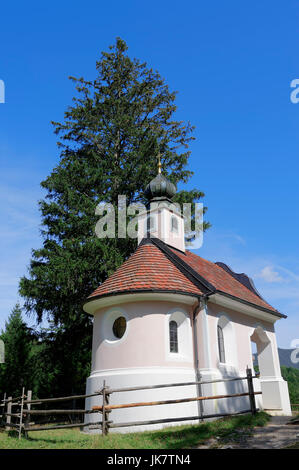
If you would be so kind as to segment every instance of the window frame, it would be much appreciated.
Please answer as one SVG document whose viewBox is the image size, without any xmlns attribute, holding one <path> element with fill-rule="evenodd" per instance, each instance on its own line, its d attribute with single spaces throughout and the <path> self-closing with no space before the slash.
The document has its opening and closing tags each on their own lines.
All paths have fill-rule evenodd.
<svg viewBox="0 0 299 470">
<path fill-rule="evenodd" d="M 114 321 L 112 325 L 112 331 L 114 335 L 117 340 L 121 339 L 125 335 L 127 328 L 127 321 L 124 315 L 119 315 Z M 124 320 L 125 324 L 123 328 L 123 325 L 121 325 L 119 326 L 121 330 L 123 330 L 122 334 L 120 336 L 117 334 L 116 333 L 117 326 L 115 326 L 117 321 L 122 321 L 120 320 Z"/>
<path fill-rule="evenodd" d="M 177 354 L 179 353 L 178 336 L 178 325 L 176 321 L 174 320 L 170 320 L 169 323 L 169 352 L 172 354 Z M 174 330 L 171 328 L 174 327 Z"/>
<path fill-rule="evenodd" d="M 148 215 L 145 220 L 145 233 L 151 233 L 157 231 L 156 226 L 156 217 L 152 215 Z"/>
<path fill-rule="evenodd" d="M 170 226 L 171 232 L 176 233 L 180 232 L 179 231 L 179 229 L 178 218 L 176 216 L 172 215 L 171 214 L 170 222 Z M 175 225 L 172 223 L 175 222 Z"/>
<path fill-rule="evenodd" d="M 217 331 L 218 349 L 219 361 L 224 364 L 226 363 L 225 344 L 224 337 L 223 328 L 221 325 L 217 324 Z"/>
<path fill-rule="evenodd" d="M 98 327 L 102 330 L 103 338 L 104 342 L 110 346 L 118 347 L 118 345 L 126 340 L 128 336 L 130 329 L 130 317 L 126 311 L 120 307 L 116 306 L 107 309 L 104 314 L 100 321 L 100 326 Z M 115 321 L 119 317 L 124 317 L 126 321 L 126 330 L 124 334 L 121 338 L 117 338 L 114 334 L 113 329 L 113 325 Z"/>
</svg>

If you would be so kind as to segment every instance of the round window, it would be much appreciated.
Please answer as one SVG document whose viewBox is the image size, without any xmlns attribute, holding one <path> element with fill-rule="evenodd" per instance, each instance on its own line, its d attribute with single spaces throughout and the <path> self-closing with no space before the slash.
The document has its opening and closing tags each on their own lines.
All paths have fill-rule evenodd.
<svg viewBox="0 0 299 470">
<path fill-rule="evenodd" d="M 123 317 L 119 317 L 114 321 L 113 328 L 113 332 L 115 336 L 115 337 L 120 338 L 123 336 L 126 330 L 126 319 Z"/>
</svg>

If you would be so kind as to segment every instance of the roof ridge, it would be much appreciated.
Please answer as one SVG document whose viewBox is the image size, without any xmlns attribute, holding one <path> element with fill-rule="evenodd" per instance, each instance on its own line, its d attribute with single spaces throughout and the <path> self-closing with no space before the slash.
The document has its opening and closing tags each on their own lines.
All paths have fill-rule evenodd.
<svg viewBox="0 0 299 470">
<path fill-rule="evenodd" d="M 195 285 L 200 288 L 206 290 L 206 293 L 212 293 L 216 291 L 216 288 L 208 281 L 189 265 L 183 260 L 173 251 L 169 248 L 167 244 L 161 240 L 155 237 L 151 237 L 150 239 L 152 243 L 156 246 L 162 251 L 164 252 L 167 257 L 182 273 L 186 277 Z"/>
<path fill-rule="evenodd" d="M 213 262 L 202 257 L 192 252 L 189 251 L 191 250 L 186 250 L 189 254 L 198 258 L 212 265 L 219 270 L 223 271 L 230 275 L 232 279 L 236 281 L 244 287 L 250 292 L 260 299 L 275 310 L 276 311 L 278 310 L 276 309 L 275 309 L 255 290 L 257 289 L 251 289 L 245 284 L 237 277 L 238 274 L 231 270 L 229 266 L 227 265 L 231 272 L 232 273 L 229 272 L 221 266 L 216 263 L 218 262 Z M 250 280 L 249 276 L 245 273 L 240 273 L 247 277 Z M 236 274 L 236 276 L 232 275 Z"/>
<path fill-rule="evenodd" d="M 228 274 L 236 281 L 257 297 L 266 302 L 266 304 L 270 305 L 263 297 L 254 290 L 249 289 L 249 287 L 244 284 L 238 278 L 232 275 L 234 274 L 238 275 L 239 274 L 231 270 L 229 266 L 227 265 L 226 265 L 230 270 L 233 274 L 232 274 L 218 264 L 217 263 L 219 262 L 214 263 L 214 261 L 211 261 L 196 254 L 189 250 L 185 251 L 191 254 L 189 255 L 195 256 L 200 259 L 207 263 L 212 264 L 219 270 L 226 272 Z M 249 279 L 250 279 L 248 275 L 245 273 L 240 273 L 247 277 Z"/>
<path fill-rule="evenodd" d="M 232 270 L 230 266 L 223 262 L 215 262 L 214 264 L 222 269 L 226 272 L 250 291 L 256 295 L 265 302 L 268 303 L 258 291 L 256 287 L 252 278 L 245 273 L 244 272 L 240 273 L 238 273 Z M 249 285 L 246 284 L 248 283 Z"/>
<path fill-rule="evenodd" d="M 198 259 L 212 267 L 220 274 L 226 273 L 228 275 L 232 282 L 236 281 L 239 286 L 246 289 L 249 294 L 254 295 L 254 298 L 263 302 L 264 306 L 260 305 L 260 304 L 253 301 L 242 299 L 242 296 L 230 294 L 224 290 L 218 287 L 214 287 L 212 284 L 199 274 L 194 276 L 195 278 L 200 277 L 203 279 L 204 283 L 206 283 L 213 287 L 213 291 L 206 293 L 209 295 L 217 292 L 222 294 L 227 295 L 243 302 L 245 302 L 259 308 L 265 309 L 273 314 L 277 313 L 281 316 L 285 316 L 276 309 L 269 304 L 263 297 L 258 295 L 237 279 L 215 263 L 204 258 L 188 250 L 184 252 L 180 252 L 180 256 L 175 253 L 173 249 L 169 249 L 171 248 L 159 239 L 157 245 L 159 244 L 164 247 L 165 251 L 168 250 L 186 266 L 188 270 L 193 272 L 198 273 L 189 263 L 182 258 L 182 256 L 190 256 L 195 262 L 197 258 Z M 194 282 L 191 278 L 190 280 Z"/>
</svg>

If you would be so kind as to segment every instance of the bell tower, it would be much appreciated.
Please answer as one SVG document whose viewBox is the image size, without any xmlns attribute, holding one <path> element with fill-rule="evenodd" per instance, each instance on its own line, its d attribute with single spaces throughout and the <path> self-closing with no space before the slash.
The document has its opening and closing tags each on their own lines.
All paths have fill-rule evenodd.
<svg viewBox="0 0 299 470">
<path fill-rule="evenodd" d="M 176 192 L 176 186 L 161 174 L 161 165 L 159 157 L 158 174 L 147 186 L 144 193 L 148 201 L 146 208 L 147 210 L 139 215 L 138 222 L 138 244 L 144 238 L 153 236 L 160 239 L 166 244 L 183 252 L 185 251 L 184 219 L 179 204 L 174 203 L 172 199 Z"/>
</svg>

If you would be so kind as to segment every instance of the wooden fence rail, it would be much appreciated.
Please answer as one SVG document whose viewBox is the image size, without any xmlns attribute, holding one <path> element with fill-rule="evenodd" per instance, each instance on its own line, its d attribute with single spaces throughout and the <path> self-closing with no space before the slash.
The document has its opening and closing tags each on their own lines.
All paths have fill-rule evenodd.
<svg viewBox="0 0 299 470">
<path fill-rule="evenodd" d="M 178 387 L 183 386 L 202 385 L 214 383 L 224 382 L 230 382 L 243 380 L 247 380 L 247 376 L 242 377 L 237 377 L 222 379 L 209 380 L 201 381 L 178 383 L 166 384 L 162 384 L 147 386 L 127 387 L 123 388 L 109 389 L 109 394 L 115 393 L 133 391 L 148 390 L 160 388 Z M 259 378 L 261 374 L 257 374 L 251 378 Z M 100 390 L 96 393 L 102 394 L 102 390 Z"/>
<path fill-rule="evenodd" d="M 237 414 L 250 413 L 254 414 L 259 410 L 256 408 L 255 395 L 263 393 L 261 392 L 254 392 L 253 379 L 255 378 L 259 378 L 259 374 L 254 376 L 253 377 L 251 369 L 247 368 L 246 377 L 237 377 L 226 379 L 220 379 L 195 382 L 188 382 L 176 384 L 162 384 L 150 386 L 134 387 L 130 387 L 115 389 L 110 389 L 104 385 L 101 391 L 103 396 L 103 402 L 102 406 L 94 406 L 93 410 L 101 412 L 103 417 L 102 434 L 108 434 L 109 428 L 113 428 L 133 426 L 184 421 L 189 421 L 201 419 L 215 418 Z M 141 406 L 152 406 L 172 404 L 196 401 L 201 402 L 205 400 L 213 399 L 213 400 L 238 397 L 242 397 L 243 396 L 249 396 L 250 409 L 241 411 L 234 413 L 215 414 L 205 415 L 197 415 L 193 417 L 171 418 L 133 422 L 119 423 L 109 422 L 107 417 L 109 412 L 116 409 L 140 407 Z M 237 381 L 240 380 L 247 380 L 248 392 L 244 393 L 199 397 L 185 398 L 177 400 L 167 400 L 150 402 L 130 403 L 118 405 L 109 405 L 109 397 L 112 393 L 128 391 L 147 390 L 158 388 L 182 386 L 223 382 L 230 382 Z"/>
<path fill-rule="evenodd" d="M 250 396 L 250 393 L 240 393 L 238 394 L 221 395 L 215 396 L 210 396 L 198 397 L 170 400 L 159 401 L 147 402 L 133 403 L 117 405 L 109 405 L 105 406 L 105 411 L 111 410 L 127 408 L 131 408 L 149 406 L 153 406 L 171 404 L 185 403 L 195 401 L 203 401 L 205 400 L 229 398 L 235 397 Z M 94 406 L 92 409 L 95 411 L 103 411 L 103 406 Z M 263 393 L 261 392 L 254 392 L 254 395 Z"/>
<path fill-rule="evenodd" d="M 91 394 L 87 395 L 77 395 L 64 397 L 52 398 L 42 399 L 30 400 L 24 401 L 24 404 L 35 404 L 48 403 L 55 402 L 70 401 L 76 399 L 83 399 L 95 396 L 101 395 L 101 391 Z"/>
<path fill-rule="evenodd" d="M 90 410 L 68 409 L 52 409 L 50 410 L 23 410 L 23 415 L 55 415 L 60 414 L 64 415 L 69 414 L 84 414 L 95 413 L 95 411 L 94 410 Z"/>
<path fill-rule="evenodd" d="M 192 421 L 201 419 L 201 416 L 195 415 L 197 416 L 192 416 L 176 418 L 170 418 L 154 420 L 142 421 L 133 422 L 115 423 L 109 424 L 109 428 L 119 428 L 123 427 L 144 425 L 159 424 L 174 422 Z M 214 418 L 219 418 L 244 414 L 247 414 L 251 412 L 249 408 L 248 410 L 244 410 L 236 412 L 228 413 L 222 413 L 206 415 L 204 417 L 205 419 Z"/>
<path fill-rule="evenodd" d="M 97 392 L 87 395 L 71 395 L 73 396 L 31 400 L 32 393 L 29 389 L 26 396 L 23 388 L 23 392 L 21 396 L 16 398 L 4 396 L 0 403 L 1 408 L 0 417 L 0 427 L 4 427 L 7 431 L 12 428 L 18 431 L 19 439 L 23 432 L 26 438 L 29 432 L 43 430 L 87 427 L 90 425 L 83 423 L 66 424 L 39 426 L 31 425 L 30 420 L 30 416 L 44 416 L 67 415 L 85 415 L 96 412 L 92 410 L 68 409 L 35 410 L 31 409 L 31 405 L 39 405 L 45 403 L 52 403 L 68 401 L 76 399 L 83 399 L 100 395 L 102 394 Z M 13 412 L 11 408 L 16 407 L 21 409 L 17 412 Z M 102 426 L 102 420 L 97 423 L 92 423 L 92 425 Z M 19 422 L 12 422 L 12 418 L 14 418 Z"/>
<path fill-rule="evenodd" d="M 236 377 L 224 379 L 209 380 L 193 382 L 166 384 L 160 384 L 147 386 L 129 387 L 110 389 L 104 381 L 102 389 L 87 395 L 78 395 L 63 397 L 40 399 L 36 399 L 32 400 L 32 392 L 28 391 L 26 396 L 24 388 L 21 396 L 16 398 L 4 396 L 4 399 L 0 401 L 1 410 L 0 413 L 0 425 L 8 430 L 12 428 L 16 429 L 20 439 L 23 432 L 26 438 L 29 432 L 57 429 L 80 428 L 101 429 L 103 435 L 107 435 L 110 428 L 118 428 L 132 426 L 177 422 L 189 421 L 235 415 L 247 413 L 255 414 L 258 410 L 255 403 L 255 396 L 263 392 L 254 392 L 253 379 L 259 377 L 259 375 L 252 376 L 252 369 L 247 369 L 245 377 Z M 229 413 L 189 416 L 177 418 L 169 418 L 130 422 L 124 423 L 115 423 L 109 419 L 109 414 L 114 410 L 118 409 L 165 405 L 193 402 L 202 402 L 206 400 L 214 400 L 239 397 L 244 397 L 249 396 L 250 409 L 242 410 L 237 412 Z M 248 388 L 248 392 L 222 395 L 187 397 L 181 399 L 131 403 L 112 405 L 109 403 L 111 394 L 132 391 L 157 389 L 160 388 L 210 384 L 212 383 L 241 381 L 246 379 Z M 93 414 L 94 413 L 101 413 L 101 420 L 94 422 L 83 422 L 68 424 L 63 423 L 51 425 L 46 423 L 45 425 L 38 426 L 30 422 L 30 418 L 36 416 L 45 416 L 72 415 L 83 416 Z M 89 397 L 101 396 L 101 405 L 93 406 L 91 410 L 84 409 L 69 409 L 33 410 L 31 405 L 40 405 L 46 403 L 56 403 L 78 399 L 91 398 Z M 13 407 L 18 407 L 20 411 L 16 412 L 11 411 Z M 12 423 L 12 419 L 19 421 Z"/>
<path fill-rule="evenodd" d="M 77 423 L 75 424 L 60 425 L 50 426 L 40 426 L 36 427 L 30 426 L 24 428 L 25 431 L 28 432 L 48 430 L 58 429 L 77 428 L 88 427 L 88 425 L 84 423 Z M 102 425 L 102 421 L 97 422 L 91 424 L 93 425 L 91 427 L 95 425 L 99 427 Z"/>
</svg>

